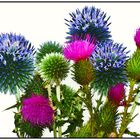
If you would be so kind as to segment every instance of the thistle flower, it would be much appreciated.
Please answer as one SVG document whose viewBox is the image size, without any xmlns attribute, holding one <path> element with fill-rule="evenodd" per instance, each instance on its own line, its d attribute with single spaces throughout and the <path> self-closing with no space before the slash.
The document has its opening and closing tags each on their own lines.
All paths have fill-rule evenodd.
<svg viewBox="0 0 140 140">
<path fill-rule="evenodd" d="M 120 106 L 118 105 L 122 105 L 123 102 L 122 102 L 124 98 L 125 94 L 124 84 L 123 83 L 120 83 L 116 84 L 117 85 L 111 87 L 108 92 L 108 97 L 110 101 L 116 105 Z"/>
<path fill-rule="evenodd" d="M 91 55 L 94 50 L 95 50 L 95 46 L 94 42 L 90 43 L 89 40 L 90 39 L 88 35 L 87 38 L 84 40 L 81 39 L 77 40 L 73 41 L 75 42 L 67 43 L 67 46 L 64 48 L 63 53 L 66 59 L 71 60 L 73 60 L 75 62 L 79 62 L 77 61 L 88 59 Z"/>
<path fill-rule="evenodd" d="M 7 34 L 1 34 L 0 37 L 0 91 L 3 92 L 7 93 L 9 90 L 10 92 L 15 94 L 17 92 L 17 88 L 22 89 L 24 88 L 27 83 L 31 80 L 33 74 L 34 66 L 34 61 L 33 63 L 35 51 L 34 46 L 31 45 L 28 40 L 26 40 L 24 36 L 18 35 L 11 33 L 10 34 L 6 33 Z"/>
<path fill-rule="evenodd" d="M 64 59 L 63 55 L 62 55 L 59 53 L 49 53 L 51 54 L 47 54 L 42 60 L 39 66 L 39 72 L 41 76 L 45 81 L 47 80 L 57 82 L 66 78 L 67 75 L 69 70 L 69 65 L 68 61 Z"/>
<path fill-rule="evenodd" d="M 48 42 L 43 43 L 39 49 L 38 50 L 36 54 L 36 64 L 38 64 L 42 61 L 41 60 L 46 54 L 58 52 L 59 53 L 63 52 L 62 51 L 62 46 L 61 48 L 60 44 L 58 44 L 55 42 L 50 41 Z"/>
<path fill-rule="evenodd" d="M 38 126 L 42 127 L 51 126 L 53 123 L 53 118 L 54 112 L 51 106 L 50 105 L 49 100 L 43 96 L 41 95 L 37 95 L 31 94 L 33 95 L 29 98 L 23 100 L 22 104 L 21 113 L 24 121 L 26 121 L 30 123 L 34 126 Z"/>
<path fill-rule="evenodd" d="M 138 28 L 134 37 L 135 42 L 138 48 L 140 48 L 140 28 Z"/>
<path fill-rule="evenodd" d="M 106 18 L 106 13 L 102 12 L 100 9 L 93 7 L 88 7 L 87 6 L 82 9 L 82 10 L 77 9 L 76 12 L 74 12 L 70 13 L 71 19 L 69 20 L 65 19 L 67 23 L 65 24 L 69 26 L 69 30 L 68 34 L 71 35 L 66 38 L 72 40 L 73 36 L 75 35 L 82 36 L 80 35 L 90 34 L 91 38 L 93 37 L 97 39 L 96 40 L 100 42 L 110 38 L 111 37 L 110 32 L 108 26 L 111 24 L 108 21 L 110 17 Z"/>
<path fill-rule="evenodd" d="M 93 64 L 93 65 L 96 70 L 96 78 L 94 82 L 93 83 L 93 87 L 100 92 L 105 93 L 107 93 L 107 89 L 112 86 L 116 84 L 121 82 L 125 82 L 127 78 L 126 77 L 125 67 L 125 63 L 128 57 L 127 54 L 129 53 L 125 51 L 126 47 L 122 47 L 124 46 L 116 43 L 114 45 L 112 41 L 108 42 L 105 42 L 104 44 L 100 44 L 96 49 L 94 53 L 92 54 L 91 59 L 90 59 Z"/>
<path fill-rule="evenodd" d="M 137 51 L 135 51 L 131 58 L 130 58 L 126 64 L 126 69 L 128 76 L 134 80 L 139 81 L 140 79 L 140 51 L 138 48 Z"/>
</svg>

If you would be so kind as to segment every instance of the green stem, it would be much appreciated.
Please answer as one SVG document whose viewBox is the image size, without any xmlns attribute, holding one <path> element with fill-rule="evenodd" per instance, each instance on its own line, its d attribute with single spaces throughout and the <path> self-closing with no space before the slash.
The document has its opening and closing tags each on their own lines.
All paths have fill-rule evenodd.
<svg viewBox="0 0 140 140">
<path fill-rule="evenodd" d="M 17 104 L 19 104 L 20 100 L 20 90 L 21 89 L 17 88 L 17 93 L 15 95 Z M 24 137 L 21 133 L 19 128 L 15 128 L 18 138 L 24 138 Z M 18 105 L 17 108 L 17 112 L 19 113 L 21 108 L 22 107 Z"/>
<path fill-rule="evenodd" d="M 20 101 L 20 91 L 17 87 L 17 93 L 15 95 L 17 103 L 21 102 Z M 20 111 L 20 107 L 18 105 L 17 109 L 18 113 Z"/>
<path fill-rule="evenodd" d="M 49 100 L 52 102 L 52 96 L 51 89 L 51 85 L 49 84 L 48 83 L 47 87 Z"/>
<path fill-rule="evenodd" d="M 130 117 L 132 117 L 137 105 L 137 104 L 135 103 L 139 101 L 140 93 L 139 94 L 138 92 L 136 96 L 133 104 L 130 112 Z"/>
<path fill-rule="evenodd" d="M 102 93 L 97 103 L 97 105 L 96 109 L 99 110 L 100 105 L 102 104 L 102 99 L 103 95 Z"/>
<path fill-rule="evenodd" d="M 47 85 L 48 95 L 49 99 L 52 104 L 53 104 L 52 99 L 51 86 L 51 84 L 49 84 Z M 57 137 L 57 133 L 55 120 L 54 118 L 53 129 L 53 133 L 55 139 Z"/>
<path fill-rule="evenodd" d="M 86 102 L 85 103 L 90 115 L 90 123 L 91 127 L 90 125 L 91 131 L 91 137 L 95 136 L 93 135 L 94 133 L 94 128 L 93 124 L 94 120 L 93 111 L 92 100 L 92 96 L 90 91 L 88 85 L 85 85 L 84 84 L 83 89 L 86 94 Z"/>
<path fill-rule="evenodd" d="M 122 137 L 122 136 L 127 128 L 128 125 L 130 121 L 129 122 L 130 116 L 128 116 L 128 110 L 129 106 L 133 99 L 133 90 L 135 83 L 135 81 L 131 80 L 130 83 L 130 92 L 129 93 L 127 103 L 126 101 L 127 105 L 124 107 L 124 111 L 121 125 L 120 130 L 118 136 L 118 137 Z"/>
<path fill-rule="evenodd" d="M 58 101 L 61 102 L 60 88 L 60 84 L 59 82 L 56 86 L 56 93 Z M 58 137 L 61 138 L 62 136 L 62 128 L 60 127 L 58 127 Z M 57 108 L 57 115 L 61 116 L 61 112 L 60 108 Z"/>
<path fill-rule="evenodd" d="M 53 130 L 54 138 L 57 138 L 57 134 L 56 127 L 55 121 L 53 125 Z"/>
</svg>

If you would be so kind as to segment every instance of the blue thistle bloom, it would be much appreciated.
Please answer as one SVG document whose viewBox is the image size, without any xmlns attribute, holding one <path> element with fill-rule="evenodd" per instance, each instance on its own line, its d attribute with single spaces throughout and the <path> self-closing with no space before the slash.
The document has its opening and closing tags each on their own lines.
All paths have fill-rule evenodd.
<svg viewBox="0 0 140 140">
<path fill-rule="evenodd" d="M 95 51 L 92 55 L 90 59 L 91 63 L 93 63 L 93 65 L 96 70 L 96 78 L 94 82 L 93 80 L 93 87 L 95 90 L 99 90 L 99 92 L 106 93 L 109 87 L 116 85 L 118 83 L 125 83 L 127 80 L 125 69 L 125 63 L 128 58 L 127 54 L 128 54 L 129 51 L 125 51 L 126 49 L 126 47 L 122 47 L 124 46 L 122 44 L 114 43 L 112 42 L 114 41 L 110 41 L 108 42 L 104 42 L 104 44 L 98 44 L 98 46 Z"/>
<path fill-rule="evenodd" d="M 34 58 L 35 50 L 34 46 L 32 46 L 30 42 L 23 37 L 25 36 L 18 35 L 11 33 L 10 34 L 6 33 L 7 34 L 1 34 L 0 37 L 0 91 L 6 93 L 9 91 L 12 93 L 16 94 L 17 90 L 17 88 L 22 89 L 23 89 L 26 84 L 31 80 L 33 74 L 34 68 Z"/>
<path fill-rule="evenodd" d="M 69 26 L 69 30 L 68 34 L 71 35 L 66 38 L 71 40 L 70 41 L 72 40 L 74 36 L 78 36 L 77 35 L 81 37 L 82 35 L 83 37 L 86 36 L 88 34 L 95 39 L 100 42 L 109 39 L 111 37 L 109 29 L 109 27 L 108 26 L 112 23 L 108 22 L 108 21 L 110 17 L 106 18 L 106 13 L 102 12 L 100 9 L 93 7 L 87 7 L 87 6 L 83 8 L 81 12 L 78 8 L 75 12 L 70 13 L 71 19 L 69 20 L 65 19 L 67 23 L 65 24 Z"/>
</svg>

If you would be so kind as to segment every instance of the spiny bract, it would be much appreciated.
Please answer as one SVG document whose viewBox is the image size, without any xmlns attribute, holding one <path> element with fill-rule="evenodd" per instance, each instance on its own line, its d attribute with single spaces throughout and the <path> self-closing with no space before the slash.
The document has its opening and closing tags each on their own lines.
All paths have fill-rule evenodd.
<svg viewBox="0 0 140 140">
<path fill-rule="evenodd" d="M 140 79 L 140 51 L 138 48 L 137 51 L 136 50 L 130 59 L 129 59 L 126 65 L 126 69 L 129 77 L 133 79 L 134 80 L 139 81 Z"/>
<path fill-rule="evenodd" d="M 73 79 L 78 83 L 82 85 L 88 85 L 95 77 L 95 71 L 92 65 L 89 60 L 89 59 L 85 60 L 82 60 L 78 62 L 73 65 L 73 72 L 72 70 L 73 74 Z"/>
</svg>

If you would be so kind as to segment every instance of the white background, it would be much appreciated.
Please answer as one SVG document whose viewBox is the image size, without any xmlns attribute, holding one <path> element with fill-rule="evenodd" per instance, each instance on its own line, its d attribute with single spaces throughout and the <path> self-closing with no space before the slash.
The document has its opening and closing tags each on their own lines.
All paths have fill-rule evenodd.
<svg viewBox="0 0 140 140">
<path fill-rule="evenodd" d="M 107 13 L 108 16 L 111 16 L 110 21 L 113 23 L 109 26 L 114 40 L 119 43 L 123 43 L 125 47 L 126 46 L 133 52 L 136 48 L 133 38 L 135 31 L 140 25 L 140 3 L 83 3 L 0 3 L 0 33 L 13 32 L 19 33 L 23 35 L 32 42 L 37 49 L 41 43 L 51 40 L 58 42 L 62 44 L 65 42 L 66 32 L 68 31 L 68 27 L 65 24 L 64 18 L 69 18 L 69 12 L 75 11 L 76 8 L 82 8 L 87 5 L 88 6 L 95 6 L 96 8 L 100 8 Z M 0 96 L 0 137 L 17 137 L 12 131 L 14 128 L 14 114 L 12 110 L 1 112 L 6 108 L 12 105 L 16 102 L 14 95 L 5 95 L 1 93 Z M 132 131 L 136 131 L 140 133 L 140 127 L 139 123 L 140 119 L 140 114 L 129 127 L 130 127 Z M 71 82 L 73 81 L 67 78 L 67 84 L 71 84 L 72 87 L 76 88 L 76 85 Z M 43 137 L 51 137 L 52 135 L 47 132 L 47 129 Z M 140 108 L 138 107 L 135 113 L 140 112 Z"/>
</svg>

